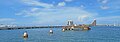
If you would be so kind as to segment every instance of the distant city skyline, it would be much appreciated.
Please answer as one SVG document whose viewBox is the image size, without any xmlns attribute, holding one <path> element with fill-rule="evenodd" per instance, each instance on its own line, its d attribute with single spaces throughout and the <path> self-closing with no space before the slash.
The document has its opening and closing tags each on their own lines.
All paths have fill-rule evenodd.
<svg viewBox="0 0 120 42">
<path fill-rule="evenodd" d="M 0 3 L 0 24 L 20 24 L 20 25 L 24 24 L 35 25 L 39 24 L 40 25 L 66 25 L 68 20 L 73 20 L 74 24 L 91 24 L 95 18 L 97 20 L 97 24 L 120 24 L 120 0 L 1 0 Z"/>
</svg>

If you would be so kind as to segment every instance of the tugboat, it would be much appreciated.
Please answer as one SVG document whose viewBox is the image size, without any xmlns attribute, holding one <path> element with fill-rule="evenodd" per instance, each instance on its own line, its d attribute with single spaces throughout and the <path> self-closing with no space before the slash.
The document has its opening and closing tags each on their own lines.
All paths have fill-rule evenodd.
<svg viewBox="0 0 120 42">
<path fill-rule="evenodd" d="M 28 34 L 26 30 L 23 35 L 23 38 L 28 38 Z"/>
</svg>

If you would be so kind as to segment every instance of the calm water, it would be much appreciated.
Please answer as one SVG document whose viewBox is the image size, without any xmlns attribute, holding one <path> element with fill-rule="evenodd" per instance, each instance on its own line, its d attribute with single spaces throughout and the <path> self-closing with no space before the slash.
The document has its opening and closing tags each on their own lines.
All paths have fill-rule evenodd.
<svg viewBox="0 0 120 42">
<path fill-rule="evenodd" d="M 69 31 L 63 32 L 62 33 L 61 28 L 55 28 L 53 29 L 54 33 L 52 34 L 50 34 L 48 33 L 50 29 L 48 28 L 34 29 L 28 29 L 22 30 L 24 29 L 18 30 L 0 30 L 0 42 L 120 42 L 120 27 L 91 27 L 92 29 L 88 31 L 80 31 L 82 30 L 78 31 Z M 22 36 L 25 30 L 26 31 L 27 31 L 29 35 L 30 36 L 26 39 L 25 40 Z"/>
</svg>

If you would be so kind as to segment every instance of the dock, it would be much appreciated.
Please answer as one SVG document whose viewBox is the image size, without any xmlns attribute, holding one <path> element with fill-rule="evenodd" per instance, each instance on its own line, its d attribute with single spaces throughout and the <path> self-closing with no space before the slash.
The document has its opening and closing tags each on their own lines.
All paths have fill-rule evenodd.
<svg viewBox="0 0 120 42">
<path fill-rule="evenodd" d="M 0 30 L 10 30 L 23 29 L 31 29 L 44 28 L 60 28 L 64 26 L 18 26 L 16 27 L 0 27 Z"/>
</svg>

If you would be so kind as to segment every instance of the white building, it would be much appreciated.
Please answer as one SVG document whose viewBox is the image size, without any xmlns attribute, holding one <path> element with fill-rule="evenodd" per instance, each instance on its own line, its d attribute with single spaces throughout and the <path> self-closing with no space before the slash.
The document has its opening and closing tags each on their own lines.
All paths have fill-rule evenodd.
<svg viewBox="0 0 120 42">
<path fill-rule="evenodd" d="M 68 24 L 66 25 L 74 25 L 72 20 L 68 20 Z"/>
</svg>

